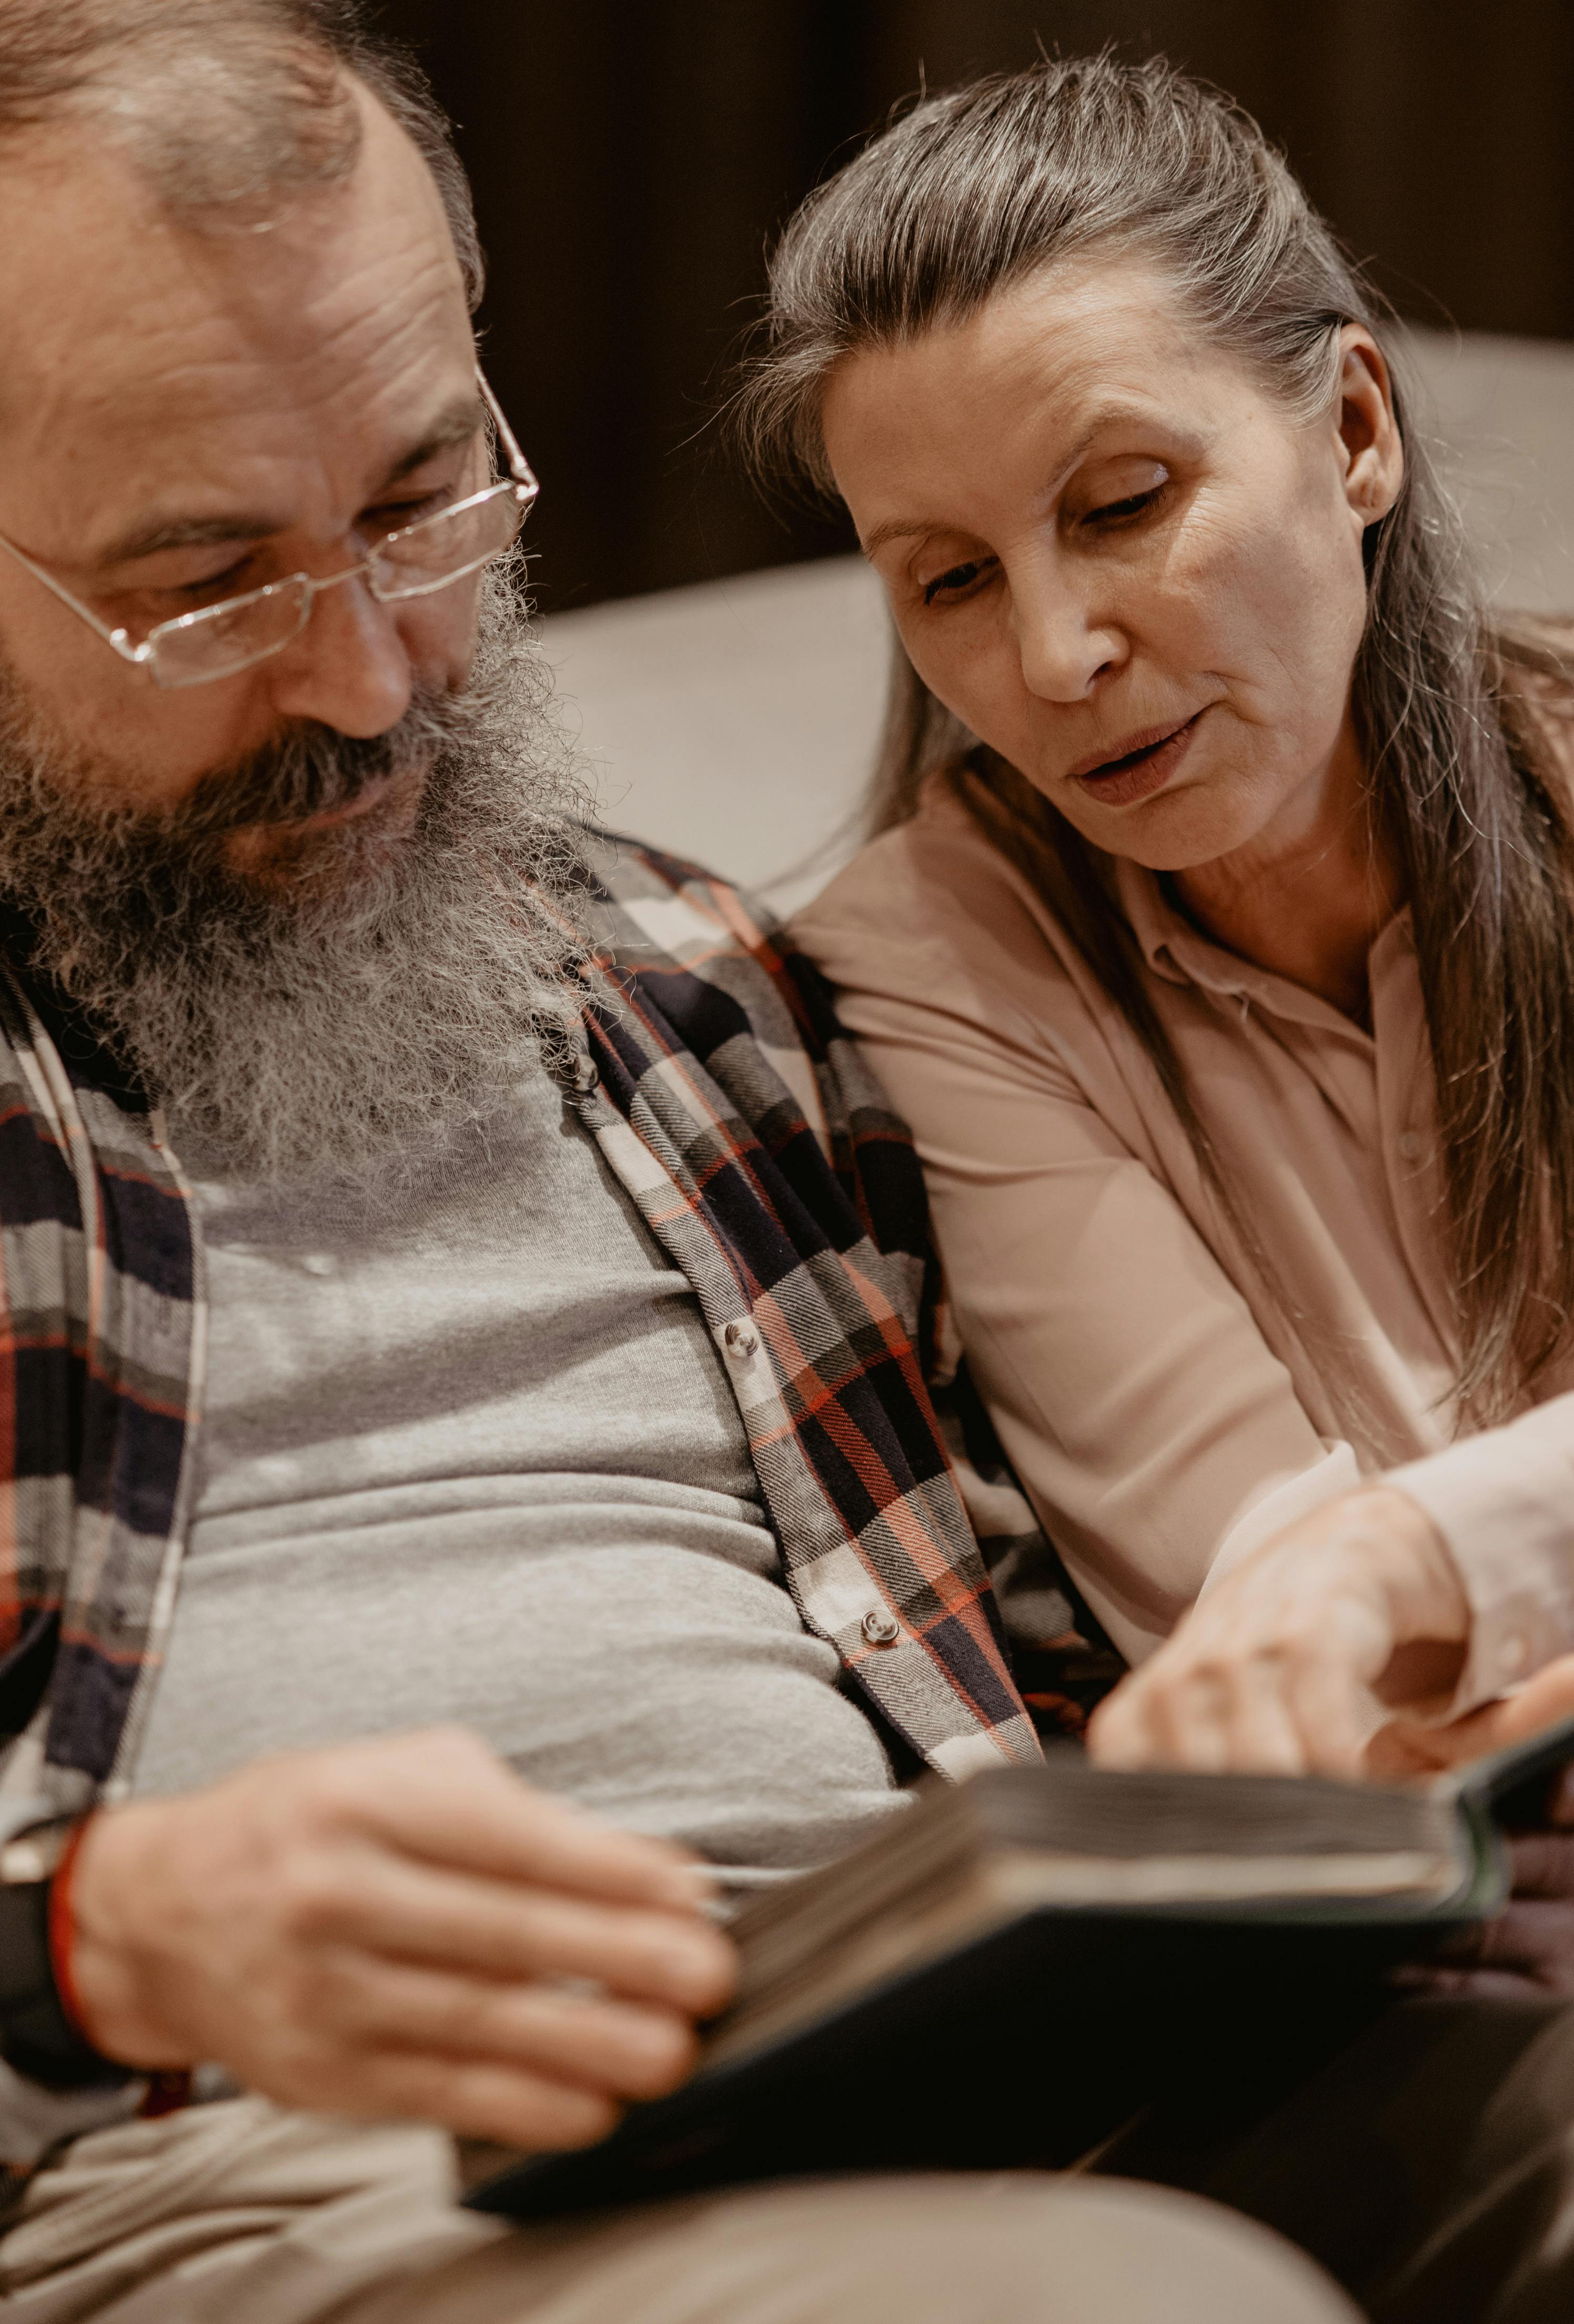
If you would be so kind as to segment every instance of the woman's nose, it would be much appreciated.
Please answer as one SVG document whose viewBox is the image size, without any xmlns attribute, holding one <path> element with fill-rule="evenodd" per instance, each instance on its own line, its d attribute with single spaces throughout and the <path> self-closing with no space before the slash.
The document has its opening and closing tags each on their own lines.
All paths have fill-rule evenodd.
<svg viewBox="0 0 1574 2324">
<path fill-rule="evenodd" d="M 1029 693 L 1046 700 L 1068 703 L 1084 701 L 1100 675 L 1118 666 L 1125 657 L 1125 646 L 1118 631 L 1090 608 L 1074 587 L 1057 576 L 1040 574 L 1021 578 L 1012 576 L 1012 617 L 1024 682 Z"/>
</svg>

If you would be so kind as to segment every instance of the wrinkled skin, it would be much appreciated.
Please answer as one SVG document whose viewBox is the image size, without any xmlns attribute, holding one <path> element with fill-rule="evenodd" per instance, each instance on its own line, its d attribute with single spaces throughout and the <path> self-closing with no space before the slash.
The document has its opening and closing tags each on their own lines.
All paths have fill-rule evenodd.
<svg viewBox="0 0 1574 2324">
<path fill-rule="evenodd" d="M 1236 355 L 1209 340 L 1155 267 L 1131 255 L 1092 253 L 1004 289 L 963 319 L 849 355 L 829 380 L 822 408 L 826 454 L 914 667 L 934 694 L 1100 848 L 1168 874 L 1186 911 L 1221 945 L 1364 1019 L 1370 944 L 1402 900 L 1397 874 L 1368 818 L 1351 685 L 1367 610 L 1363 540 L 1400 493 L 1404 462 L 1384 357 L 1364 327 L 1342 327 L 1331 401 L 1312 418 L 1289 410 Z M 1445 1702 L 1463 1661 L 1472 1616 L 1459 1573 L 1432 1523 L 1404 1493 L 1385 1488 L 1350 1494 L 1299 1521 L 1209 1590 L 1171 1640 L 1124 1682 L 1091 1725 L 1091 1754 L 1107 1764 L 1359 1775 L 1379 1703 L 1418 1712 Z M 1151 747 L 1175 751 L 1164 782 L 1126 796 L 1109 767 Z"/>
<path fill-rule="evenodd" d="M 87 1824 L 71 1870 L 73 1982 L 85 2033 L 109 2058 L 152 2070 L 216 2061 L 281 2104 L 432 2122 L 526 2147 L 569 2147 L 601 2136 L 627 2102 L 672 2087 L 694 2057 L 695 2021 L 724 2002 L 733 1979 L 732 1947 L 708 1923 L 706 1876 L 672 1847 L 605 1828 L 526 1786 L 473 1736 L 445 1731 L 271 1760 L 203 1791 L 110 1807 Z M 0 300 L 8 357 L 0 393 L 0 529 L 102 614 L 136 634 L 190 605 L 300 570 L 325 576 L 354 563 L 382 533 L 483 482 L 488 466 L 462 280 L 435 188 L 412 145 L 367 98 L 364 146 L 354 176 L 290 208 L 264 233 L 197 236 L 162 219 L 107 142 L 41 140 L 7 156 Z M 11 559 L 0 556 L 0 647 L 64 763 L 92 767 L 104 799 L 165 810 L 299 725 L 373 738 L 399 722 L 416 690 L 462 687 L 475 647 L 476 586 L 383 606 L 356 580 L 320 597 L 308 627 L 275 659 L 211 685 L 161 693 Z M 311 817 L 235 831 L 229 861 L 241 878 L 287 885 Z M 413 820 L 427 776 L 416 764 L 398 798 L 364 792 L 335 813 L 376 816 L 391 849 Z M 179 530 L 161 547 L 126 539 L 161 527 Z"/>
</svg>

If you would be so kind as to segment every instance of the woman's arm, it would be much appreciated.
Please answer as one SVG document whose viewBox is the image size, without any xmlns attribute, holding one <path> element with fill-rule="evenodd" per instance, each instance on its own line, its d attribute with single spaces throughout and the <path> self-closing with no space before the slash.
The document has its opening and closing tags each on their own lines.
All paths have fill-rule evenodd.
<svg viewBox="0 0 1574 2324">
<path fill-rule="evenodd" d="M 843 918 L 831 924 L 812 908 L 794 931 L 841 983 L 840 1013 L 862 1039 L 896 1108 L 911 1124 L 925 1167 L 939 1250 L 968 1362 L 1011 1462 L 1092 1608 L 1130 1660 L 1148 1655 L 1192 1604 L 1217 1550 L 1275 1496 L 1278 1521 L 1358 1480 L 1353 1454 L 1321 1437 L 1245 1303 L 1157 1175 L 1079 1093 L 1036 1024 L 981 994 L 922 941 L 874 933 L 853 963 Z"/>
<path fill-rule="evenodd" d="M 1492 1748 L 1492 1734 L 1465 1718 L 1574 1647 L 1574 1396 L 1564 1395 L 1498 1428 L 1484 1431 L 1309 1516 L 1267 1542 L 1210 1587 L 1172 1639 L 1100 1709 L 1090 1734 L 1091 1748 L 1106 1764 L 1360 1774 L 1381 1704 L 1415 1719 L 1453 1717 L 1478 1751 Z"/>
</svg>

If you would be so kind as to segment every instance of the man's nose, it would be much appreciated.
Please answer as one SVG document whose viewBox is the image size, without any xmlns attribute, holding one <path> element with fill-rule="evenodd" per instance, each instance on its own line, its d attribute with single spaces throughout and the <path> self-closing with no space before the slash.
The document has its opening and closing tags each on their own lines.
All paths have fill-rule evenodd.
<svg viewBox="0 0 1574 2324">
<path fill-rule="evenodd" d="M 411 665 L 394 608 L 377 600 L 358 576 L 317 594 L 305 629 L 272 663 L 271 689 L 274 709 L 284 718 L 316 722 L 350 737 L 368 740 L 389 731 L 410 706 L 413 683 Z"/>
<path fill-rule="evenodd" d="M 1024 681 L 1029 693 L 1046 700 L 1066 703 L 1085 701 L 1100 675 L 1121 665 L 1127 650 L 1120 632 L 1090 604 L 1086 592 L 1077 586 L 1078 577 L 1040 567 L 1011 575 L 1011 615 Z"/>
</svg>

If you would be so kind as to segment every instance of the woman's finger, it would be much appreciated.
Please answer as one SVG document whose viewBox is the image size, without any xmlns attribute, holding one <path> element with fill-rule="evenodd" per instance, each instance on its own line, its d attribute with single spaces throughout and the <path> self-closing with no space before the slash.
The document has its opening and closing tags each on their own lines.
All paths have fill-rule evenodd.
<svg viewBox="0 0 1574 2324">
<path fill-rule="evenodd" d="M 1281 1662 L 1254 1656 L 1238 1668 L 1232 1713 L 1227 1733 L 1227 1765 L 1232 1768 L 1296 1776 L 1306 1771 L 1310 1757 L 1293 1708 L 1286 1671 Z"/>
<path fill-rule="evenodd" d="M 1365 1771 L 1366 1750 L 1375 1720 L 1382 1715 L 1371 1694 L 1352 1672 L 1348 1662 L 1334 1653 L 1321 1652 L 1298 1655 L 1287 1668 L 1286 1682 L 1290 1713 L 1303 1753 L 1304 1772 L 1352 1782 L 1360 1780 Z"/>
<path fill-rule="evenodd" d="M 1140 1674 L 1124 1680 L 1096 1711 L 1088 1729 L 1087 1748 L 1093 1763 L 1114 1768 L 1137 1768 L 1155 1764 L 1146 1718 L 1147 1692 L 1140 1683 Z"/>
</svg>

